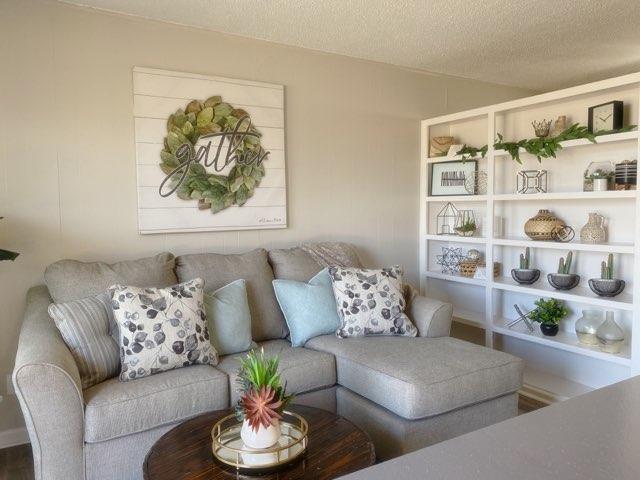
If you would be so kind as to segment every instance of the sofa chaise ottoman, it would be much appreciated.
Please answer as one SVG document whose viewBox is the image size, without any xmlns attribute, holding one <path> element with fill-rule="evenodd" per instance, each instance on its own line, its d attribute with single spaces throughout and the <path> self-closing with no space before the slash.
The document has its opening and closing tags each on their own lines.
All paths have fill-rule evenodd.
<svg viewBox="0 0 640 480">
<path fill-rule="evenodd" d="M 199 276 L 205 279 L 205 289 L 213 290 L 241 277 L 246 280 L 252 320 L 252 338 L 269 355 L 279 354 L 282 375 L 290 391 L 297 392 L 296 402 L 330 410 L 347 418 L 365 430 L 373 440 L 380 461 L 510 418 L 517 414 L 517 393 L 522 383 L 522 361 L 516 357 L 449 337 L 452 306 L 407 292 L 407 313 L 418 329 L 418 337 L 371 337 L 340 339 L 331 334 L 313 338 L 303 347 L 293 348 L 287 338 L 287 327 L 270 284 L 274 278 L 307 281 L 328 263 L 361 266 L 351 246 L 343 244 L 318 244 L 268 252 L 262 249 L 238 255 L 198 254 L 175 257 L 170 254 L 109 265 L 63 260 L 50 266 L 45 273 L 46 286 L 33 287 L 27 294 L 27 305 L 20 336 L 13 380 L 27 426 L 33 451 L 36 479 L 141 479 L 143 459 L 154 442 L 175 425 L 201 413 L 233 406 L 239 397 L 233 385 L 242 353 L 222 357 L 216 367 L 199 364 L 125 382 L 112 378 L 83 390 L 77 365 L 46 309 L 52 301 L 63 302 L 99 293 L 115 282 L 152 286 L 166 286 Z"/>
</svg>

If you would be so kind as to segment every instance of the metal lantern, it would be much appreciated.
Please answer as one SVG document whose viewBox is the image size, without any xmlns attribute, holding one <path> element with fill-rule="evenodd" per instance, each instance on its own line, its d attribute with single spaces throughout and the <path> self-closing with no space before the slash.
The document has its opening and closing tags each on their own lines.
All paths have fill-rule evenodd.
<svg viewBox="0 0 640 480">
<path fill-rule="evenodd" d="M 547 170 L 523 170 L 518 172 L 517 177 L 517 192 L 520 194 L 524 194 L 547 193 Z"/>
<path fill-rule="evenodd" d="M 436 222 L 437 220 L 437 235 L 451 235 L 455 234 L 456 223 L 458 219 L 459 211 L 451 202 L 447 202 L 447 203 L 437 215 Z"/>
<path fill-rule="evenodd" d="M 462 236 L 473 236 L 477 229 L 477 225 L 475 217 L 473 210 L 464 209 L 466 210 L 459 210 L 454 229 L 456 234 Z"/>
</svg>

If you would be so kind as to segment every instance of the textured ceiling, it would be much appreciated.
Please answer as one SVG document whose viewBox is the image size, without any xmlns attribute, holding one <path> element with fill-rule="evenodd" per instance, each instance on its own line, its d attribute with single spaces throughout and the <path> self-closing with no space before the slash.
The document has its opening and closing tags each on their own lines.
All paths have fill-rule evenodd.
<svg viewBox="0 0 640 480">
<path fill-rule="evenodd" d="M 543 91 L 592 81 L 640 70 L 640 0 L 323 0 L 65 0 L 66 2 L 163 21 L 187 25 L 422 70 Z"/>
</svg>

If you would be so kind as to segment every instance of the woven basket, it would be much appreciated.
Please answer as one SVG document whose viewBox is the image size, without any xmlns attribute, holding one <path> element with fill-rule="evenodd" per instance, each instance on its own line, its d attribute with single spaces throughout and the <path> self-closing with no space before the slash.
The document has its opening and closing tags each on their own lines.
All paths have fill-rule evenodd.
<svg viewBox="0 0 640 480">
<path fill-rule="evenodd" d="M 448 152 L 450 146 L 453 145 L 454 137 L 450 136 L 438 136 L 431 138 L 430 151 L 429 156 L 432 157 L 442 156 L 446 156 Z"/>
<path fill-rule="evenodd" d="M 478 264 L 476 261 L 468 260 L 464 260 L 459 263 L 460 273 L 462 276 L 471 278 L 474 277 Z"/>
</svg>

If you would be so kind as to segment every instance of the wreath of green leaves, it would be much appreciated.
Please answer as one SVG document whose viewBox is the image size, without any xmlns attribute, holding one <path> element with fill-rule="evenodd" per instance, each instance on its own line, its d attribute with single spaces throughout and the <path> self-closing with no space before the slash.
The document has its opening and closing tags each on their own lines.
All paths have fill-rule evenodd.
<svg viewBox="0 0 640 480">
<path fill-rule="evenodd" d="M 190 155 L 194 155 L 197 141 L 204 135 L 222 132 L 232 132 L 243 118 L 249 121 L 247 112 L 222 101 L 222 96 L 213 96 L 204 101 L 192 100 L 184 109 L 179 109 L 167 119 L 167 134 L 164 140 L 164 147 L 160 154 L 161 158 L 160 168 L 168 176 L 188 159 L 184 157 L 178 158 L 176 153 L 183 144 L 189 145 Z M 198 200 L 199 209 L 210 209 L 216 213 L 235 204 L 241 206 L 254 194 L 255 189 L 260 183 L 265 174 L 264 163 L 237 161 L 226 176 L 208 172 L 201 163 L 191 163 L 183 181 L 176 190 L 177 196 L 184 200 Z M 245 135 L 236 145 L 235 154 L 238 159 L 253 158 L 261 158 L 265 152 L 260 143 L 261 133 L 251 125 L 248 132 L 254 135 Z M 170 179 L 169 188 L 174 189 L 183 175 L 175 173 Z M 242 132 L 247 128 L 242 125 Z"/>
</svg>

